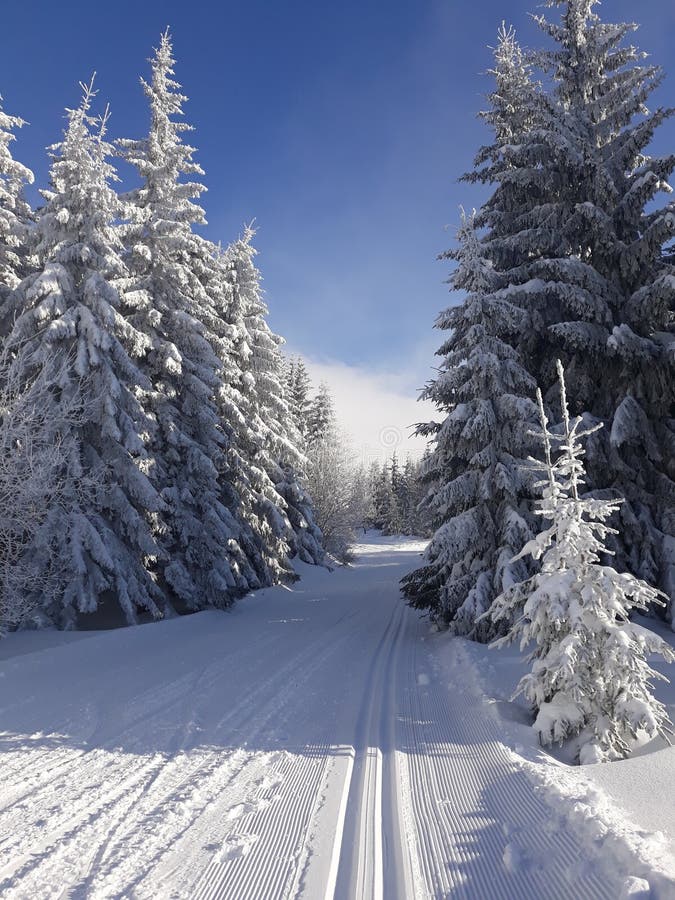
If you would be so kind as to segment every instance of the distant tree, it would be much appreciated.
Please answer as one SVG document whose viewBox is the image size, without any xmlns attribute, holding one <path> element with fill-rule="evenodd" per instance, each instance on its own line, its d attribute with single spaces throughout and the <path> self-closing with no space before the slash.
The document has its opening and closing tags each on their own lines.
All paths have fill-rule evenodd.
<svg viewBox="0 0 675 900">
<path fill-rule="evenodd" d="M 327 551 L 342 563 L 351 559 L 351 548 L 356 538 L 357 528 L 363 523 L 366 512 L 366 496 L 361 481 L 361 474 L 345 441 L 336 429 L 331 429 L 324 438 L 314 443 L 311 448 L 307 484 L 315 508 L 317 523 L 321 530 Z"/>
<path fill-rule="evenodd" d="M 327 439 L 330 433 L 336 426 L 334 403 L 329 388 L 325 383 L 321 383 L 318 390 L 309 403 L 306 419 L 306 427 L 305 438 L 308 449 L 323 442 Z"/>
<path fill-rule="evenodd" d="M 421 462 L 416 462 L 408 456 L 402 472 L 399 488 L 399 502 L 403 523 L 403 530 L 405 534 L 417 536 L 430 536 L 429 524 L 420 505 L 426 493 L 426 488 L 421 479 Z"/>
<path fill-rule="evenodd" d="M 403 481 L 397 455 L 394 451 L 385 470 L 390 486 L 386 493 L 383 530 L 385 534 L 395 535 L 403 532 L 405 527 L 403 510 L 401 504 L 402 485 Z"/>
</svg>

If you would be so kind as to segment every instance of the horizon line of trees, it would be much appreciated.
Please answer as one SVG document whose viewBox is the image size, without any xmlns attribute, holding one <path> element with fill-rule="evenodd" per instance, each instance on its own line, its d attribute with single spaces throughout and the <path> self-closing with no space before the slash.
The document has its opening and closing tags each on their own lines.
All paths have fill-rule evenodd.
<svg viewBox="0 0 675 900">
<path fill-rule="evenodd" d="M 315 519 L 323 534 L 325 548 L 337 562 L 346 563 L 353 558 L 352 549 L 358 538 L 359 531 L 371 528 L 380 530 L 386 535 L 402 534 L 423 536 L 431 534 L 425 515 L 417 509 L 425 491 L 420 477 L 425 460 L 415 461 L 409 455 L 401 467 L 396 452 L 386 461 L 373 461 L 368 467 L 352 448 L 337 419 L 330 387 L 323 382 L 315 389 L 302 357 L 288 358 L 285 365 L 286 392 L 296 428 L 301 437 L 301 448 L 307 459 L 307 485 L 314 507 Z"/>
</svg>

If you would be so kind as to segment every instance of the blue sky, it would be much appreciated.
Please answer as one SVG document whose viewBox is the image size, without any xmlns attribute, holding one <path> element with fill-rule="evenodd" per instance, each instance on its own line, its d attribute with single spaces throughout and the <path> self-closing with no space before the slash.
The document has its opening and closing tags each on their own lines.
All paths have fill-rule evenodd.
<svg viewBox="0 0 675 900">
<path fill-rule="evenodd" d="M 147 109 L 137 78 L 148 73 L 147 58 L 166 24 L 172 26 L 178 77 L 190 99 L 185 111 L 205 174 L 208 235 L 227 243 L 254 217 L 259 227 L 257 242 L 273 327 L 287 338 L 289 346 L 317 362 L 317 375 L 338 377 L 345 367 L 375 378 L 411 400 L 429 375 L 439 335 L 431 329 L 437 312 L 448 303 L 447 266 L 434 258 L 451 243 L 459 205 L 480 205 L 481 190 L 456 182 L 487 135 L 476 115 L 491 84 L 483 74 L 491 62 L 489 49 L 502 18 L 515 25 L 523 43 L 533 46 L 543 41 L 527 14 L 537 7 L 533 0 L 466 2 L 462 0 L 343 0 L 339 3 L 306 0 L 193 3 L 118 0 L 114 5 L 6 0 L 2 8 L 4 47 L 0 56 L 0 89 L 6 110 L 32 123 L 19 135 L 14 154 L 34 169 L 39 186 L 46 184 L 46 145 L 58 139 L 63 125 L 63 108 L 78 101 L 78 82 L 96 70 L 100 101 L 111 101 L 111 136 L 141 136 L 147 128 Z M 640 19 L 637 43 L 667 68 L 675 40 L 675 4 L 662 0 L 605 0 L 600 12 L 609 19 Z M 657 99 L 675 103 L 675 63 Z M 675 149 L 675 124 L 663 128 L 656 150 Z M 413 405 L 400 416 L 423 417 Z"/>
</svg>

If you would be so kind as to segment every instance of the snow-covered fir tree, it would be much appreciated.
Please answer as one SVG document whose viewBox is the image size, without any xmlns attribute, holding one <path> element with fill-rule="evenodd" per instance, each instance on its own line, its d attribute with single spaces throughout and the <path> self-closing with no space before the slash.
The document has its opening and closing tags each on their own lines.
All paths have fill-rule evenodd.
<svg viewBox="0 0 675 900">
<path fill-rule="evenodd" d="M 485 640 L 495 635 L 490 620 L 477 621 L 499 593 L 528 575 L 525 562 L 512 560 L 518 550 L 532 535 L 528 505 L 532 487 L 523 464 L 529 450 L 528 424 L 537 413 L 528 395 L 534 393 L 534 383 L 507 340 L 525 326 L 524 312 L 511 304 L 508 280 L 487 261 L 472 216 L 464 217 L 458 235 L 459 247 L 445 255 L 458 261 L 450 282 L 453 289 L 469 293 L 463 302 L 441 313 L 436 326 L 451 333 L 437 353 L 443 359 L 438 376 L 427 387 L 422 396 L 433 401 L 445 416 L 442 422 L 420 427 L 421 433 L 433 435 L 433 450 L 425 464 L 425 480 L 430 487 L 422 506 L 427 509 L 436 530 L 425 553 L 424 565 L 403 579 L 403 593 L 412 607 L 428 610 L 433 619 L 450 624 L 457 633 Z"/>
<path fill-rule="evenodd" d="M 252 242 L 254 231 L 249 227 L 240 239 L 229 246 L 223 255 L 224 283 L 229 293 L 221 314 L 231 331 L 232 340 L 226 365 L 233 363 L 238 375 L 235 380 L 225 378 L 220 397 L 230 397 L 223 416 L 223 428 L 231 433 L 229 453 L 238 455 L 232 471 L 244 472 L 248 491 L 253 490 L 257 495 L 250 508 L 256 510 L 258 524 L 252 522 L 253 529 L 262 541 L 262 553 L 266 555 L 275 579 L 291 574 L 287 556 L 298 556 L 305 562 L 320 564 L 324 555 L 320 530 L 314 520 L 313 504 L 305 489 L 303 475 L 308 463 L 299 448 L 302 440 L 284 391 L 283 360 L 280 351 L 282 339 L 271 331 L 267 322 L 267 308 L 263 299 L 259 273 L 255 263 L 256 252 Z M 232 404 L 234 394 L 239 412 L 240 420 Z"/>
<path fill-rule="evenodd" d="M 0 104 L 0 299 L 28 273 L 28 229 L 32 216 L 30 207 L 23 195 L 24 185 L 33 183 L 33 174 L 28 168 L 13 158 L 11 151 L 11 144 L 15 139 L 14 131 L 26 124 L 23 120 L 4 112 Z"/>
<path fill-rule="evenodd" d="M 372 475 L 373 505 L 374 511 L 373 526 L 386 534 L 395 534 L 400 533 L 400 515 L 392 483 L 390 462 L 385 462 L 381 467 L 377 466 Z"/>
<path fill-rule="evenodd" d="M 405 532 L 404 512 L 402 506 L 402 475 L 397 454 L 394 451 L 385 469 L 385 477 L 389 483 L 390 489 L 385 491 L 386 505 L 384 511 L 384 526 L 383 530 L 385 534 L 401 534 Z"/>
<path fill-rule="evenodd" d="M 565 363 L 576 413 L 584 414 L 587 424 L 605 420 L 607 428 L 588 438 L 588 489 L 624 499 L 618 514 L 622 524 L 613 542 L 619 567 L 672 588 L 672 564 L 665 548 L 673 544 L 675 495 L 673 468 L 675 384 L 666 346 L 657 336 L 668 330 L 675 294 L 675 279 L 663 251 L 675 232 L 675 216 L 668 206 L 658 208 L 657 194 L 670 191 L 667 180 L 675 164 L 675 155 L 651 159 L 646 152 L 655 132 L 671 110 L 646 111 L 646 102 L 663 77 L 659 67 L 645 64 L 643 54 L 625 42 L 635 25 L 603 23 L 596 13 L 597 0 L 552 0 L 546 5 L 560 12 L 560 21 L 535 18 L 554 46 L 525 59 L 508 31 L 503 35 L 497 58 L 498 87 L 487 117 L 495 131 L 495 143 L 478 155 L 478 170 L 468 178 L 497 185 L 477 220 L 487 230 L 486 251 L 496 269 L 508 274 L 511 290 L 510 302 L 526 313 L 520 333 L 510 339 L 528 372 L 543 386 L 545 400 L 556 391 L 551 359 L 560 356 Z M 532 72 L 539 72 L 547 90 L 532 83 Z"/>
<path fill-rule="evenodd" d="M 418 508 L 426 493 L 426 489 L 420 479 L 421 463 L 415 461 L 408 456 L 401 472 L 399 488 L 399 501 L 403 522 L 403 533 L 408 535 L 425 536 L 428 531 L 423 512 Z"/>
<path fill-rule="evenodd" d="M 244 520 L 234 486 L 225 493 L 221 485 L 227 481 L 227 441 L 220 424 L 216 397 L 222 381 L 222 362 L 213 346 L 219 341 L 212 329 L 215 313 L 206 286 L 213 262 L 212 247 L 192 230 L 194 225 L 204 223 L 204 212 L 195 201 L 205 188 L 189 178 L 203 173 L 193 158 L 194 149 L 184 142 L 181 135 L 191 127 L 180 119 L 185 99 L 173 77 L 172 44 L 167 30 L 151 61 L 152 79 L 142 83 L 150 104 L 151 124 L 147 139 L 120 141 L 126 159 L 137 168 L 143 184 L 126 197 L 131 222 L 126 238 L 137 303 L 133 321 L 152 341 L 144 368 L 154 387 L 153 411 L 157 424 L 152 443 L 166 514 L 167 528 L 161 539 L 166 561 L 160 574 L 175 596 L 190 608 L 228 605 L 235 595 L 260 582 L 241 545 L 246 540 Z"/>
<path fill-rule="evenodd" d="M 292 357 L 286 361 L 284 373 L 284 382 L 285 394 L 294 424 L 304 443 L 307 433 L 309 408 L 310 404 L 311 380 L 305 364 L 301 357 Z"/>
<path fill-rule="evenodd" d="M 50 506 L 26 551 L 36 587 L 50 580 L 50 566 L 59 565 L 64 582 L 62 598 L 47 593 L 44 601 L 55 600 L 44 613 L 61 626 L 72 624 L 78 612 L 91 612 L 109 595 L 114 596 L 131 623 L 141 608 L 159 617 L 166 606 L 154 577 L 156 562 L 163 556 L 154 536 L 162 529 L 163 502 L 154 484 L 154 463 L 148 447 L 156 426 L 148 408 L 153 389 L 138 367 L 151 344 L 126 316 L 132 302 L 125 292 L 126 269 L 121 258 L 123 249 L 116 221 L 120 216 L 119 202 L 110 184 L 116 175 L 108 159 L 111 149 L 105 141 L 105 121 L 91 117 L 92 85 L 88 85 L 79 108 L 68 111 L 68 124 L 63 141 L 52 148 L 51 189 L 44 192 L 45 202 L 35 225 L 38 268 L 8 296 L 1 314 L 4 321 L 16 318 L 5 344 L 5 354 L 15 357 L 8 379 L 30 392 L 36 383 L 50 385 L 40 393 L 46 406 L 42 437 L 69 451 L 63 465 L 60 501 Z M 82 496 L 81 483 L 94 478 L 98 486 L 94 493 Z"/>
<path fill-rule="evenodd" d="M 376 461 L 372 463 L 368 471 L 364 471 L 360 480 L 367 495 L 364 516 L 364 526 L 381 530 L 386 535 L 400 534 L 422 536 L 430 536 L 430 529 L 426 514 L 420 507 L 422 501 L 426 494 L 426 486 L 422 478 L 423 466 L 422 461 L 417 462 L 408 456 L 402 469 L 395 452 L 383 465 Z"/>
<path fill-rule="evenodd" d="M 266 436 L 258 414 L 259 403 L 251 359 L 253 355 L 246 323 L 246 299 L 237 280 L 237 268 L 233 260 L 230 247 L 225 253 L 219 247 L 211 246 L 211 267 L 201 276 L 213 311 L 206 334 L 221 363 L 219 383 L 216 393 L 216 405 L 220 424 L 226 439 L 219 470 L 219 485 L 226 507 L 237 510 L 240 526 L 239 543 L 253 567 L 259 585 L 268 585 L 292 576 L 288 561 L 289 549 L 282 536 L 288 524 L 283 511 L 285 505 L 270 481 L 265 463 L 267 451 Z"/>
<path fill-rule="evenodd" d="M 376 496 L 377 488 L 381 478 L 382 466 L 378 460 L 373 460 L 364 472 L 364 480 L 367 499 L 364 510 L 364 520 L 362 524 L 364 528 L 381 528 L 376 501 Z"/>
<path fill-rule="evenodd" d="M 305 439 L 308 450 L 323 442 L 329 437 L 331 430 L 335 428 L 335 414 L 332 396 L 327 384 L 321 383 L 318 390 L 309 403 L 306 418 L 306 426 Z"/>
<path fill-rule="evenodd" d="M 665 730 L 669 724 L 665 707 L 652 694 L 652 681 L 660 676 L 648 665 L 647 656 L 656 653 L 673 662 L 674 650 L 657 635 L 629 621 L 630 609 L 645 609 L 661 601 L 659 593 L 650 585 L 607 564 L 607 537 L 614 532 L 607 522 L 615 515 L 619 501 L 583 498 L 581 492 L 584 482 L 584 440 L 601 427 L 600 423 L 584 430 L 580 416 L 570 422 L 562 364 L 558 361 L 563 428 L 561 435 L 550 431 L 541 393 L 537 391 L 546 462 L 537 467 L 545 476 L 542 499 L 536 512 L 549 523 L 533 540 L 527 542 L 516 558 L 530 556 L 541 563 L 535 575 L 511 587 L 496 598 L 490 612 L 491 618 L 514 623 L 507 635 L 496 643 L 497 647 L 519 638 L 521 649 L 531 648 L 532 671 L 522 678 L 516 691 L 525 695 L 537 714 L 533 727 L 544 745 L 576 737 L 581 764 L 626 757 L 641 731 L 651 738 Z M 552 446 L 559 446 L 558 459 L 552 460 Z"/>
</svg>

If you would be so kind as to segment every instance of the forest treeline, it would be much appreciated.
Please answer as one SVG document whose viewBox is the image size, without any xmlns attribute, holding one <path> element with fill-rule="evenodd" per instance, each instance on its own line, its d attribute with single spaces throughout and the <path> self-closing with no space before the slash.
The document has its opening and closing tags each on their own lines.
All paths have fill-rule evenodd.
<svg viewBox="0 0 675 900">
<path fill-rule="evenodd" d="M 248 590 L 295 577 L 291 559 L 322 564 L 325 552 L 306 489 L 306 461 L 284 390 L 281 340 L 267 324 L 251 228 L 223 249 L 196 231 L 206 219 L 197 199 L 204 189 L 182 115 L 185 99 L 174 77 L 171 39 L 167 31 L 151 60 L 151 79 L 143 84 L 149 107 L 150 129 L 145 138 L 110 140 L 108 109 L 97 109 L 93 84 L 83 84 L 81 104 L 68 112 L 64 139 L 51 147 L 50 185 L 36 210 L 25 201 L 24 187 L 33 180 L 31 172 L 11 156 L 11 143 L 23 120 L 0 113 L 0 390 L 2 458 L 0 465 L 0 617 L 3 628 L 28 622 L 69 627 L 104 604 L 117 604 L 128 623 L 143 613 L 157 618 L 178 611 L 227 606 Z M 115 192 L 117 157 L 134 167 L 139 185 L 126 193 Z"/>
<path fill-rule="evenodd" d="M 198 201 L 205 188 L 183 116 L 185 97 L 175 79 L 172 42 L 167 30 L 152 58 L 150 80 L 141 82 L 149 105 L 150 128 L 144 139 L 111 138 L 109 109 L 98 104 L 93 82 L 83 85 L 80 105 L 68 111 L 64 139 L 50 147 L 50 183 L 36 209 L 25 198 L 34 175 L 12 155 L 12 143 L 24 121 L 0 110 L 0 559 L 0 626 L 78 626 L 83 615 L 118 608 L 118 622 L 228 605 L 249 590 L 296 578 L 294 558 L 315 565 L 347 560 L 358 530 L 369 522 L 370 482 L 338 428 L 328 387 L 320 385 L 315 397 L 303 361 L 282 356 L 282 339 L 269 329 L 251 227 L 224 248 L 199 234 L 206 217 Z M 121 159 L 137 173 L 137 187 L 119 192 L 115 161 Z M 412 513 L 402 504 L 395 528 Z"/>
</svg>

